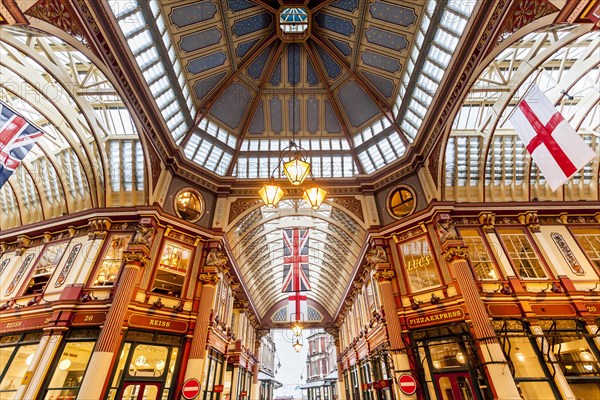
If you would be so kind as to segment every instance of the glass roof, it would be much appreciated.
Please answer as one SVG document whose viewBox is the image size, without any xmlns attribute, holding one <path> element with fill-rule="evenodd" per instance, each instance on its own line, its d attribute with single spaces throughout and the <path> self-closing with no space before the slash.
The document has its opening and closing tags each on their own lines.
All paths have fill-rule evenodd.
<svg viewBox="0 0 600 400">
<path fill-rule="evenodd" d="M 121 204 L 135 204 L 136 193 L 140 202 L 144 188 L 144 157 L 136 128 L 124 103 L 102 71 L 84 54 L 58 38 L 39 34 L 31 29 L 2 26 L 0 32 L 0 99 L 16 112 L 39 127 L 44 133 L 9 180 L 0 190 L 2 228 L 6 229 L 93 207 Z M 113 197 L 113 193 L 126 195 Z"/>
<path fill-rule="evenodd" d="M 268 171 L 279 156 L 279 149 L 293 137 L 304 147 L 317 167 L 314 172 L 316 178 L 347 178 L 372 173 L 402 158 L 417 135 L 475 6 L 475 2 L 438 1 L 430 0 L 417 4 L 396 1 L 389 3 L 377 0 L 368 4 L 369 11 L 362 22 L 354 13 L 361 0 L 333 2 L 311 13 L 310 8 L 288 7 L 275 16 L 271 8 L 249 2 L 227 2 L 224 11 L 203 0 L 185 5 L 172 1 L 126 2 L 110 0 L 111 9 L 165 120 L 174 143 L 180 147 L 187 159 L 218 175 L 257 179 L 269 178 Z M 299 43 L 284 43 L 275 33 L 275 17 L 281 26 L 308 29 L 308 39 Z M 313 19 L 310 29 L 308 19 Z"/>
<path fill-rule="evenodd" d="M 600 154 L 600 62 L 598 55 L 600 48 L 600 34 L 583 26 L 560 25 L 546 28 L 526 35 L 520 39 L 504 45 L 481 73 L 455 116 L 446 150 L 445 198 L 449 200 L 496 201 L 519 200 L 598 199 L 598 158 L 592 161 L 566 183 L 563 189 L 553 193 L 545 184 L 545 180 L 507 119 L 514 107 L 534 81 L 550 100 L 555 103 L 559 111 L 593 149 Z"/>
<path fill-rule="evenodd" d="M 229 242 L 241 272 L 242 277 L 261 317 L 280 300 L 287 298 L 288 293 L 282 293 L 283 283 L 283 233 L 284 229 L 309 229 L 309 281 L 312 289 L 307 296 L 323 305 L 332 316 L 341 300 L 351 273 L 357 261 L 362 244 L 366 236 L 366 231 L 362 224 L 351 215 L 333 205 L 323 204 L 318 211 L 314 211 L 303 200 L 282 200 L 276 208 L 259 207 L 248 213 L 232 223 L 228 235 Z"/>
</svg>

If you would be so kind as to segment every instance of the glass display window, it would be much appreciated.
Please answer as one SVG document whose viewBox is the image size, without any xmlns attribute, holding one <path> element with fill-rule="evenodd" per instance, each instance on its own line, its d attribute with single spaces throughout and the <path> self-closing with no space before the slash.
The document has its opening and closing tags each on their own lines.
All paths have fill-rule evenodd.
<svg viewBox="0 0 600 400">
<path fill-rule="evenodd" d="M 126 390 L 132 390 L 131 387 L 142 381 L 155 386 L 158 391 L 158 398 L 170 398 L 176 382 L 178 358 L 181 345 L 181 337 L 167 334 L 132 330 L 127 332 L 126 338 L 120 353 L 116 367 L 113 372 L 108 398 L 125 398 Z"/>
<path fill-rule="evenodd" d="M 49 244 L 44 247 L 40 256 L 34 265 L 29 280 L 23 293 L 23 295 L 33 295 L 42 294 L 60 262 L 69 243 L 65 241 L 59 243 Z"/>
<path fill-rule="evenodd" d="M 426 237 L 422 237 L 412 241 L 402 243 L 400 246 L 405 273 L 413 293 L 416 292 L 429 289 L 440 285 L 440 278 L 434 257 Z"/>
<path fill-rule="evenodd" d="M 499 230 L 498 232 L 507 252 L 508 257 L 510 258 L 518 276 L 523 279 L 540 279 L 549 278 L 545 270 L 540 257 L 527 235 L 521 228 L 515 230 Z"/>
<path fill-rule="evenodd" d="M 468 249 L 468 259 L 476 278 L 480 280 L 497 280 L 501 278 L 500 274 L 484 240 L 479 231 L 474 229 L 459 229 L 460 234 L 464 242 Z"/>
<path fill-rule="evenodd" d="M 128 233 L 124 234 L 118 233 L 120 234 L 112 234 L 108 239 L 106 247 L 98 267 L 95 273 L 95 277 L 92 281 L 92 286 L 114 286 L 117 280 L 123 261 L 123 253 L 131 239 L 132 234 Z"/>
<path fill-rule="evenodd" d="M 181 297 L 192 253 L 192 250 L 173 242 L 167 241 L 164 245 L 156 272 L 151 292 L 174 297 Z"/>
<path fill-rule="evenodd" d="M 97 330 L 76 330 L 70 331 L 62 346 L 62 350 L 57 353 L 57 357 L 55 357 L 54 364 L 47 377 L 42 390 L 44 400 L 61 399 L 74 399 L 76 398 L 94 348 L 98 334 Z"/>
<path fill-rule="evenodd" d="M 36 351 L 43 334 L 42 332 L 30 332 L 32 333 L 6 335 L 0 337 L 0 399 L 11 398 L 15 395 L 26 372 L 33 360 Z"/>
</svg>

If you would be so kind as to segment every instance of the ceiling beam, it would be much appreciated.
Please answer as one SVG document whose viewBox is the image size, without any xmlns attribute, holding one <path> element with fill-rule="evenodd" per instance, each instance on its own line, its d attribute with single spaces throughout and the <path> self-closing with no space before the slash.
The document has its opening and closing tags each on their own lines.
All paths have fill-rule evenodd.
<svg viewBox="0 0 600 400">
<path fill-rule="evenodd" d="M 343 118 L 341 111 L 338 106 L 337 102 L 333 93 L 326 74 L 319 63 L 316 55 L 307 41 L 304 46 L 316 72 L 319 78 L 322 82 L 327 91 L 327 95 L 331 104 L 333 110 L 340 124 L 342 130 L 350 147 L 353 160 L 357 166 L 359 174 L 365 174 L 364 169 L 359 159 L 354 146 L 350 132 Z"/>
<path fill-rule="evenodd" d="M 241 61 L 237 69 L 231 72 L 226 76 L 224 81 L 210 94 L 203 99 L 198 108 L 193 124 L 181 143 L 181 147 L 184 148 L 187 144 L 198 125 L 207 114 L 211 107 L 225 91 L 252 62 L 272 43 L 276 40 L 277 36 L 275 32 L 271 32 L 268 36 L 264 38 L 254 50 Z M 234 60 L 231 59 L 232 69 L 234 65 Z"/>
<path fill-rule="evenodd" d="M 315 13 L 321 9 L 339 0 L 325 0 L 323 1 L 322 1 L 317 5 L 311 9 L 310 10 L 311 13 Z"/>
<path fill-rule="evenodd" d="M 276 66 L 284 47 L 283 42 L 280 41 L 275 53 L 272 58 L 271 62 L 263 72 L 256 94 L 248 110 L 247 110 L 245 118 L 241 128 L 238 133 L 238 135 L 235 152 L 226 172 L 226 176 L 231 176 L 239 155 L 243 141 L 249 128 L 262 97 L 262 93 L 266 85 Z"/>
<path fill-rule="evenodd" d="M 277 8 L 276 10 L 268 1 L 264 0 L 250 0 L 254 3 L 260 6 L 261 6 L 274 14 L 278 13 L 277 12 Z"/>
<path fill-rule="evenodd" d="M 369 83 L 346 63 L 344 59 L 340 57 L 336 50 L 332 48 L 330 44 L 323 40 L 318 33 L 313 31 L 310 37 L 317 43 L 339 64 L 350 74 L 358 85 L 366 92 L 390 123 L 395 130 L 405 146 L 409 146 L 408 140 L 401 134 L 401 130 L 394 117 L 392 108 L 388 105 L 386 100 L 381 96 L 377 90 L 373 89 Z"/>
</svg>

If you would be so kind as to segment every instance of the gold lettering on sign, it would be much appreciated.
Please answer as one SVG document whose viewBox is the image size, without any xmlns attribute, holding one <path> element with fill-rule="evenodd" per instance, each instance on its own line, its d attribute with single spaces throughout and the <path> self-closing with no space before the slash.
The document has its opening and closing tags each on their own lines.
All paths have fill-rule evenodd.
<svg viewBox="0 0 600 400">
<path fill-rule="evenodd" d="M 22 321 L 17 321 L 19 322 L 10 322 L 6 324 L 6 328 L 8 329 L 9 328 L 21 327 L 22 325 Z"/>
<path fill-rule="evenodd" d="M 159 320 L 151 319 L 149 323 L 151 326 L 170 327 L 171 324 L 170 321 Z"/>
<path fill-rule="evenodd" d="M 430 255 L 427 255 L 422 257 L 408 261 L 406 265 L 406 270 L 409 271 L 416 269 L 420 267 L 426 266 L 430 265 L 432 259 Z"/>
<path fill-rule="evenodd" d="M 587 309 L 589 313 L 596 312 L 597 310 L 597 308 L 593 306 L 586 306 Z"/>
<path fill-rule="evenodd" d="M 94 316 L 92 315 L 85 315 L 84 318 L 84 322 L 92 322 L 94 320 Z"/>
<path fill-rule="evenodd" d="M 407 322 L 409 326 L 413 326 L 432 323 L 449 320 L 459 319 L 464 316 L 462 309 L 456 309 L 456 310 L 416 317 L 408 318 Z"/>
</svg>

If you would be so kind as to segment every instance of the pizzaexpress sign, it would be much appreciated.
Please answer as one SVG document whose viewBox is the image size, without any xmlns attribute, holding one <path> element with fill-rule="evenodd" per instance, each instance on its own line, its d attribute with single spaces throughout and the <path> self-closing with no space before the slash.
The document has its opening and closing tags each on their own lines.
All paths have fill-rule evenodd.
<svg viewBox="0 0 600 400">
<path fill-rule="evenodd" d="M 412 328 L 425 326 L 460 320 L 463 320 L 465 316 L 461 308 L 454 308 L 443 311 L 425 314 L 417 316 L 407 318 L 407 324 L 409 328 Z"/>
</svg>

